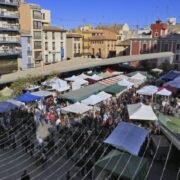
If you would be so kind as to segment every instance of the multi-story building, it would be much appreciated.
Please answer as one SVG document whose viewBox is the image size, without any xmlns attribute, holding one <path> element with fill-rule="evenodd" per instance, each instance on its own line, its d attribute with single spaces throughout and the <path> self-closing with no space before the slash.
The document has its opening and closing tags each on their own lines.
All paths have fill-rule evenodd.
<svg viewBox="0 0 180 180">
<path fill-rule="evenodd" d="M 92 56 L 91 47 L 91 43 L 90 38 L 94 35 L 102 33 L 102 30 L 97 30 L 95 29 L 91 26 L 84 26 L 80 27 L 77 31 L 76 29 L 77 34 L 78 32 L 81 36 L 82 34 L 82 44 L 83 42 L 82 49 L 82 56 L 86 57 L 90 57 Z"/>
<path fill-rule="evenodd" d="M 43 35 L 42 33 L 43 41 L 43 58 L 44 64 L 46 64 L 55 63 L 66 59 L 66 30 L 53 26 L 44 26 L 43 29 Z"/>
<path fill-rule="evenodd" d="M 116 55 L 116 46 L 117 34 L 113 32 L 105 30 L 100 31 L 102 32 L 97 33 L 93 33 L 91 39 L 90 37 L 91 45 L 91 53 L 93 57 L 106 58 L 115 57 Z"/>
<path fill-rule="evenodd" d="M 66 37 L 67 38 L 66 45 L 67 59 L 71 59 L 75 57 L 79 57 L 82 56 L 82 36 L 80 34 L 76 33 L 68 33 Z"/>
<path fill-rule="evenodd" d="M 9 73 L 18 70 L 18 66 L 20 58 L 21 53 L 20 46 L 20 35 L 19 16 L 19 10 L 18 12 L 19 4 L 20 0 L 0 0 L 0 74 Z"/>
<path fill-rule="evenodd" d="M 42 66 L 43 65 L 42 50 L 42 36 L 43 24 L 47 25 L 50 21 L 50 12 L 47 11 L 49 10 L 42 10 L 40 6 L 35 4 L 30 4 L 22 2 L 20 5 L 20 21 L 21 31 L 24 32 L 30 32 L 32 39 L 31 43 L 32 45 L 32 62 L 34 65 L 34 67 Z M 42 11 L 43 13 L 43 18 L 42 15 Z"/>
<path fill-rule="evenodd" d="M 33 68 L 34 66 L 34 64 L 32 58 L 32 34 L 31 36 L 30 32 L 21 32 L 21 37 L 22 53 L 22 59 L 21 64 L 20 66 L 22 70 L 28 69 L 29 68 Z"/>
</svg>

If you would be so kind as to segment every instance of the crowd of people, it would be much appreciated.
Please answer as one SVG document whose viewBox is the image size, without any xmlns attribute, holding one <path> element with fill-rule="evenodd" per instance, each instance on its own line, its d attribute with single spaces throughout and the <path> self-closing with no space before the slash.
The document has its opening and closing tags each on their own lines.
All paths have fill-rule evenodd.
<svg viewBox="0 0 180 180">
<path fill-rule="evenodd" d="M 60 158 L 64 158 L 74 163 L 74 168 L 78 168 L 75 173 L 73 168 L 66 172 L 64 175 L 68 179 L 76 176 L 83 177 L 86 173 L 90 178 L 92 175 L 92 168 L 94 164 L 103 154 L 108 152 L 112 148 L 102 142 L 109 135 L 119 122 L 124 121 L 132 123 L 128 114 L 127 105 L 142 102 L 145 104 L 150 105 L 156 104 L 156 110 L 169 115 L 180 114 L 180 109 L 174 97 L 169 100 L 165 98 L 157 98 L 155 104 L 151 98 L 139 95 L 136 93 L 137 89 L 133 87 L 117 97 L 113 97 L 97 105 L 92 112 L 90 111 L 82 116 L 73 114 L 72 113 L 66 114 L 62 113 L 62 108 L 70 104 L 69 102 L 62 100 L 61 97 L 50 97 L 44 98 L 39 101 L 34 102 L 0 115 L 0 149 L 4 150 L 9 149 L 16 151 L 16 146 L 21 146 L 23 151 L 29 154 L 39 168 L 40 165 L 45 170 L 48 166 L 48 162 L 52 163 Z M 36 136 L 36 132 L 39 125 L 43 126 L 46 124 L 51 124 L 48 137 L 44 139 Z M 152 133 L 159 133 L 159 128 L 156 124 L 152 123 L 132 122 L 147 129 Z M 28 170 L 23 172 L 21 179 L 23 180 L 30 179 L 31 174 Z"/>
</svg>

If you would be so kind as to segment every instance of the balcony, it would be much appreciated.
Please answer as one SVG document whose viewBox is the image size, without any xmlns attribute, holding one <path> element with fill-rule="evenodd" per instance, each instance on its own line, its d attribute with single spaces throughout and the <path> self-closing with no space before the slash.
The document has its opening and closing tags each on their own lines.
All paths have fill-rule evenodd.
<svg viewBox="0 0 180 180">
<path fill-rule="evenodd" d="M 11 6 L 18 7 L 19 5 L 19 0 L 0 0 L 0 4 L 3 5 Z"/>
<path fill-rule="evenodd" d="M 14 49 L 3 49 L 5 50 L 0 50 L 0 57 L 5 56 L 20 56 L 21 55 L 21 51 Z"/>
<path fill-rule="evenodd" d="M 10 31 L 15 32 L 13 31 L 18 32 L 20 31 L 20 27 L 21 26 L 17 25 L 12 24 L 14 25 L 10 24 L 0 24 L 0 31 Z"/>
<path fill-rule="evenodd" d="M 10 12 L 6 12 L 0 11 L 0 18 L 4 18 L 8 19 L 6 18 L 11 19 L 19 19 L 20 15 L 19 17 L 19 13 Z"/>
<path fill-rule="evenodd" d="M 0 37 L 0 44 L 20 44 L 21 42 L 20 43 L 20 38 L 18 37 Z"/>
</svg>

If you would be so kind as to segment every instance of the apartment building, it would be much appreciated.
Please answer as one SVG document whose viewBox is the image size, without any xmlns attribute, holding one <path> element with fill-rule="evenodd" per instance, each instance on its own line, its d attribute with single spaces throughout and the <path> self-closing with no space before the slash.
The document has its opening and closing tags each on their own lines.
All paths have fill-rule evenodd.
<svg viewBox="0 0 180 180">
<path fill-rule="evenodd" d="M 59 28 L 60 27 L 50 26 L 47 25 L 43 27 L 43 32 L 42 36 L 43 38 L 43 60 L 45 65 L 53 63 L 57 63 L 58 62 L 66 59 L 66 30 Z"/>
<path fill-rule="evenodd" d="M 30 32 L 30 34 L 32 37 L 31 46 L 32 44 L 32 64 L 34 64 L 34 67 L 42 66 L 43 64 L 43 59 L 42 55 L 43 51 L 42 47 L 42 35 L 43 25 L 44 23 L 46 25 L 50 23 L 50 11 L 46 10 L 42 10 L 40 6 L 35 4 L 30 4 L 22 2 L 21 4 L 20 2 L 20 21 L 21 31 L 24 32 Z M 42 11 L 43 13 L 43 18 L 42 15 Z"/>
<path fill-rule="evenodd" d="M 117 34 L 113 32 L 105 30 L 101 30 L 103 31 L 97 33 L 93 33 L 91 39 L 90 37 L 91 45 L 91 53 L 93 57 L 105 58 L 109 58 L 117 56 L 116 55 L 116 46 Z"/>
<path fill-rule="evenodd" d="M 0 0 L 0 74 L 10 73 L 14 71 L 18 70 L 18 66 L 20 59 L 21 54 L 20 41 L 20 35 L 19 16 L 19 11 L 18 11 L 20 0 Z"/>
<path fill-rule="evenodd" d="M 76 33 L 68 33 L 66 37 L 67 38 L 66 45 L 67 59 L 71 59 L 75 57 L 79 57 L 82 56 L 82 36 L 80 34 Z"/>
</svg>

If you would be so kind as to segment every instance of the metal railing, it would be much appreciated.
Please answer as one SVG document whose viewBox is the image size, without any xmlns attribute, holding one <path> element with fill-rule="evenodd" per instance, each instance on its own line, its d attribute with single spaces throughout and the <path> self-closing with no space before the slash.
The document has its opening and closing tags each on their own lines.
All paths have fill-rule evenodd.
<svg viewBox="0 0 180 180">
<path fill-rule="evenodd" d="M 20 26 L 19 25 L 11 24 L 0 24 L 0 28 L 5 29 L 19 30 Z"/>
<path fill-rule="evenodd" d="M 8 55 L 11 54 L 9 55 L 13 54 L 11 55 L 15 54 L 19 54 L 22 52 L 20 50 L 12 49 L 3 49 L 5 50 L 0 50 L 0 55 Z"/>
<path fill-rule="evenodd" d="M 0 11 L 0 16 L 14 17 L 20 18 L 19 17 L 19 13 L 11 12 L 7 11 L 9 12 Z"/>
<path fill-rule="evenodd" d="M 0 37 L 0 42 L 20 42 L 20 38 L 18 37 Z"/>
<path fill-rule="evenodd" d="M 19 3 L 19 0 L 0 0 L 0 3 L 13 5 L 17 5 L 18 7 Z"/>
</svg>

